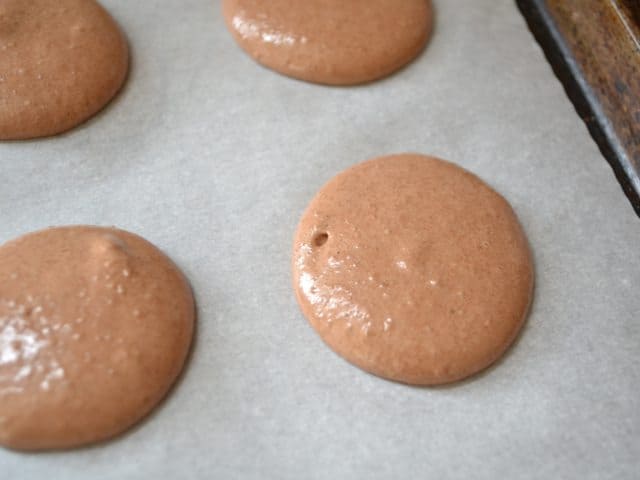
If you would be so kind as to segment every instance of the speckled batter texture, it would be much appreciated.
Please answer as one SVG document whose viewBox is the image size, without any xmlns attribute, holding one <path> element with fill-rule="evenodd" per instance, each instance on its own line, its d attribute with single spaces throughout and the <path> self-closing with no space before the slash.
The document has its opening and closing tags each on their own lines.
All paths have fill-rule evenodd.
<svg viewBox="0 0 640 480">
<path fill-rule="evenodd" d="M 22 140 L 59 134 L 77 126 L 99 111 L 113 98 L 124 82 L 128 69 L 128 47 L 120 30 L 108 13 L 95 0 L 0 0 L 0 140 Z"/>
<path fill-rule="evenodd" d="M 426 45 L 432 29 L 433 14 L 430 0 L 307 0 L 303 1 L 281 0 L 223 0 L 223 11 L 228 28 L 241 47 L 255 59 L 265 66 L 286 75 L 311 82 L 334 85 L 346 85 L 364 83 L 384 77 L 396 71 L 414 59 Z"/>
<path fill-rule="evenodd" d="M 296 232 L 293 251 L 293 284 L 298 301 L 307 319 L 328 345 L 347 360 L 367 371 L 385 378 L 411 384 L 431 385 L 457 381 L 480 371 L 499 358 L 515 338 L 525 319 L 531 299 L 534 279 L 531 253 L 523 230 L 508 202 L 474 175 L 453 164 L 430 157 L 407 154 L 379 158 L 362 163 L 339 174 L 320 190 L 304 214 Z"/>
<path fill-rule="evenodd" d="M 194 303 L 191 291 L 183 275 L 171 261 L 153 245 L 136 235 L 117 229 L 93 227 L 60 227 L 25 235 L 0 247 L 0 444 L 13 449 L 33 450 L 69 448 L 99 441 L 120 433 L 141 419 L 163 398 L 181 370 L 191 342 L 194 322 Z"/>
</svg>

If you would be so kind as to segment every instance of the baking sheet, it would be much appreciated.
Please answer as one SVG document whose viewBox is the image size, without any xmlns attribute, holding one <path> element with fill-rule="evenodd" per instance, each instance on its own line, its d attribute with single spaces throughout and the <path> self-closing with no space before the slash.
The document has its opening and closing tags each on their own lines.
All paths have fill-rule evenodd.
<svg viewBox="0 0 640 480">
<path fill-rule="evenodd" d="M 49 225 L 84 223 L 118 226 L 141 234 L 165 250 L 187 273 L 197 296 L 199 316 L 196 346 L 183 378 L 167 400 L 145 423 L 119 439 L 96 447 L 61 453 L 27 454 L 0 451 L 0 478 L 32 479 L 229 478 L 319 479 L 394 478 L 535 478 L 632 479 L 640 472 L 640 295 L 639 221 L 516 9 L 510 0 L 436 0 L 437 26 L 430 46 L 413 65 L 387 80 L 358 88 L 319 87 L 281 77 L 257 66 L 238 49 L 224 28 L 218 4 L 208 0 L 154 1 L 103 0 L 126 31 L 133 48 L 132 72 L 125 90 L 101 116 L 67 135 L 42 141 L 0 144 L 0 242 Z M 453 160 L 479 174 L 508 198 L 521 218 L 535 252 L 538 286 L 531 316 L 517 344 L 497 367 L 467 382 L 444 388 L 412 388 L 375 378 L 347 364 L 325 347 L 297 310 L 289 279 L 290 244 L 297 220 L 317 189 L 335 173 L 368 157 L 403 151 L 425 152 Z"/>
<path fill-rule="evenodd" d="M 640 111 L 640 3 L 636 0 L 610 0 L 590 5 L 588 10 L 576 12 L 583 5 L 583 0 L 516 0 L 518 5 L 556 74 L 564 85 L 576 109 L 587 125 L 594 139 L 613 168 L 622 187 L 636 212 L 640 217 L 640 119 L 636 114 Z"/>
</svg>

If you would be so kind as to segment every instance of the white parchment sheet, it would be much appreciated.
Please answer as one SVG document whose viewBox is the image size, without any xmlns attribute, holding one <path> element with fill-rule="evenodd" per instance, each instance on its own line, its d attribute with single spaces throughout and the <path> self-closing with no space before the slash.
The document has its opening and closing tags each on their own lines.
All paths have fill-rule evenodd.
<svg viewBox="0 0 640 480">
<path fill-rule="evenodd" d="M 0 479 L 448 479 L 638 479 L 640 472 L 640 223 L 511 0 L 436 0 L 437 24 L 430 46 L 415 63 L 387 80 L 356 88 L 328 88 L 288 79 L 261 68 L 240 51 L 226 31 L 218 3 L 208 0 L 103 0 L 129 36 L 134 59 L 125 91 L 97 118 L 69 134 L 41 141 L 0 144 L 0 242 L 49 225 L 78 224 L 115 225 L 141 234 L 167 252 L 188 275 L 197 297 L 199 318 L 195 348 L 182 380 L 164 404 L 146 421 L 126 435 L 104 445 L 63 453 L 27 454 L 0 451 Z M 290 285 L 289 262 L 292 236 L 301 213 L 320 185 L 348 166 L 374 156 L 408 150 L 444 157 L 472 170 L 505 195 L 519 214 L 535 253 L 537 284 L 532 312 L 520 340 L 497 367 L 472 380 L 446 388 L 413 388 L 375 378 L 346 363 L 326 348 L 298 311 Z"/>
</svg>

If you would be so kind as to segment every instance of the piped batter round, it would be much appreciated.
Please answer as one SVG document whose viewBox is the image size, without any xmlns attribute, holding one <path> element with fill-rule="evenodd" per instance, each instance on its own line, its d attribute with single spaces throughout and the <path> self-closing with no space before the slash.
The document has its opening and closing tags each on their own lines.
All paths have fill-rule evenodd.
<svg viewBox="0 0 640 480">
<path fill-rule="evenodd" d="M 83 122 L 103 108 L 119 90 L 125 79 L 128 69 L 128 47 L 120 30 L 109 14 L 95 0 L 0 0 L 0 140 L 19 140 L 54 135 L 68 130 Z"/>
<path fill-rule="evenodd" d="M 228 28 L 240 46 L 256 60 L 265 66 L 286 75 L 311 82 L 335 85 L 346 85 L 363 83 L 387 76 L 413 60 L 425 46 L 432 30 L 433 14 L 430 0 L 268 0 L 223 0 L 223 11 Z"/>
<path fill-rule="evenodd" d="M 186 280 L 172 261 L 150 243 L 135 234 L 112 228 L 78 226 L 49 229 L 23 236 L 0 246 L 0 445 L 15 449 L 31 450 L 69 448 L 103 440 L 122 432 L 145 416 L 164 396 L 181 370 L 191 342 L 194 322 L 194 300 Z"/>
<path fill-rule="evenodd" d="M 533 284 L 533 265 L 528 243 L 516 216 L 507 201 L 477 177 L 452 163 L 426 156 L 406 154 L 374 159 L 355 166 L 338 175 L 322 188 L 303 215 L 295 236 L 292 267 L 295 293 L 304 315 L 326 343 L 345 359 L 367 371 L 385 378 L 410 384 L 431 385 L 457 381 L 480 371 L 499 358 L 515 338 L 525 319 L 531 299 Z"/>
</svg>

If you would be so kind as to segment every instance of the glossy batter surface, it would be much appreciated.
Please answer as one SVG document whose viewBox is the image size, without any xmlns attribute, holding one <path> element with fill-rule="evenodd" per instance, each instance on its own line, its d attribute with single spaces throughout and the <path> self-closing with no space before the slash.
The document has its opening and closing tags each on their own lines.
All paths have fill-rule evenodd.
<svg viewBox="0 0 640 480">
<path fill-rule="evenodd" d="M 223 10 L 227 25 L 236 40 L 244 50 L 263 65 L 284 74 L 307 81 L 325 84 L 344 85 L 363 83 L 389 75 L 414 59 L 424 47 L 431 33 L 433 18 L 430 0 L 303 0 L 223 0 Z"/>
<path fill-rule="evenodd" d="M 533 265 L 527 241 L 514 212 L 506 201 L 477 177 L 451 163 L 419 155 L 398 155 L 370 160 L 342 172 L 321 189 L 304 214 L 295 236 L 292 265 L 294 288 L 303 313 L 325 342 L 339 354 L 362 369 L 389 379 L 412 384 L 431 385 L 456 381 L 480 371 L 499 358 L 516 336 L 526 316 L 533 289 Z"/>
<path fill-rule="evenodd" d="M 121 230 L 95 227 L 62 227 L 32 233 L 0 246 L 0 444 L 10 448 L 30 450 L 68 448 L 102 440 L 120 433 L 145 416 L 163 397 L 181 370 L 191 342 L 194 319 L 194 303 L 188 283 L 175 265 L 154 246 L 140 237 Z"/>
<path fill-rule="evenodd" d="M 0 140 L 26 139 L 57 134 L 73 128 L 95 114 L 109 102 L 124 82 L 128 68 L 128 48 L 122 33 L 107 12 L 93 0 L 0 0 Z"/>
</svg>

